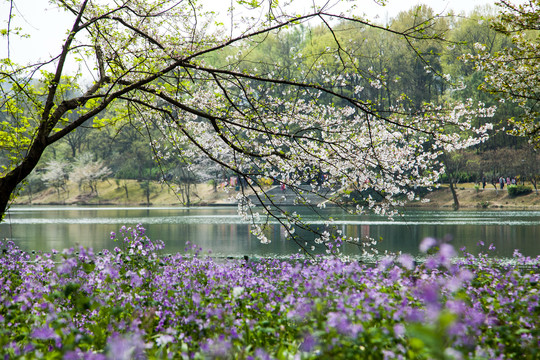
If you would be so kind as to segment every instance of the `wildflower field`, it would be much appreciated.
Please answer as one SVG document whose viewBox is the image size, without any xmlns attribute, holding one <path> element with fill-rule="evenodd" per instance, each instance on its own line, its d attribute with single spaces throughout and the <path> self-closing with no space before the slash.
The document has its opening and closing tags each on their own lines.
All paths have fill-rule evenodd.
<svg viewBox="0 0 540 360">
<path fill-rule="evenodd" d="M 24 253 L 11 242 L 1 243 L 0 268 L 0 349 L 2 358 L 89 359 L 325 359 L 540 359 L 539 259 L 530 259 L 516 252 L 511 260 L 497 260 L 484 255 L 455 254 L 451 245 L 428 239 L 422 243 L 426 256 L 419 264 L 408 254 L 388 256 L 370 264 L 335 257 L 243 260 L 223 260 L 202 256 L 189 245 L 186 254 L 164 255 L 162 242 L 147 239 L 141 226 L 123 229 L 113 235 L 119 242 L 119 248 L 98 253 L 83 248 L 40 254 Z"/>
</svg>

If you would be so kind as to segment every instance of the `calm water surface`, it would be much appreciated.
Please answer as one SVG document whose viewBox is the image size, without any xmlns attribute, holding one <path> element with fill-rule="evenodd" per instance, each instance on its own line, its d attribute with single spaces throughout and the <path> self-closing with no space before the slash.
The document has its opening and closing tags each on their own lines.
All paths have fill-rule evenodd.
<svg viewBox="0 0 540 360">
<path fill-rule="evenodd" d="M 206 252 L 211 251 L 215 255 L 286 255 L 298 252 L 299 245 L 285 239 L 283 228 L 275 222 L 267 233 L 272 242 L 267 245 L 260 244 L 250 233 L 250 224 L 243 221 L 236 213 L 236 207 L 199 207 L 191 208 L 169 207 L 13 207 L 0 227 L 0 239 L 13 239 L 23 250 L 49 251 L 53 249 L 60 250 L 79 245 L 91 247 L 95 250 L 111 249 L 118 245 L 110 240 L 110 232 L 117 232 L 122 225 L 133 226 L 140 223 L 147 229 L 148 236 L 152 239 L 162 239 L 165 243 L 167 252 L 183 251 L 186 241 L 196 244 Z M 377 247 L 379 251 L 402 251 L 417 255 L 419 243 L 426 237 L 442 238 L 452 236 L 454 245 L 457 249 L 464 247 L 471 253 L 486 252 L 489 245 L 493 244 L 497 250 L 488 253 L 498 256 L 511 256 L 515 248 L 527 256 L 540 256 L 540 211 L 435 211 L 411 210 L 392 221 L 379 216 L 348 216 L 338 209 L 324 209 L 326 216 L 335 218 L 335 222 L 348 236 L 359 237 L 367 236 L 377 239 L 382 238 Z M 323 221 L 312 214 L 305 217 L 315 226 L 323 226 Z M 344 251 L 352 255 L 361 253 L 357 247 L 349 246 Z M 304 232 L 303 236 L 310 237 L 310 233 Z"/>
</svg>

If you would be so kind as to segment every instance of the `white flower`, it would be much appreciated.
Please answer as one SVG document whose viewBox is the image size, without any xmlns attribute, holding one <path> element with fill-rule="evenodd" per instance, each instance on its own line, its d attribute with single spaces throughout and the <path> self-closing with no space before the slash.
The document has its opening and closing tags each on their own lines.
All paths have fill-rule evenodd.
<svg viewBox="0 0 540 360">
<path fill-rule="evenodd" d="M 232 291 L 233 298 L 236 298 L 242 295 L 245 289 L 243 288 L 245 287 L 238 286 L 236 287 L 234 287 Z"/>
<path fill-rule="evenodd" d="M 482 51 L 485 51 L 486 50 L 486 46 L 482 44 L 478 43 L 475 43 L 474 45 L 475 49 Z"/>
<path fill-rule="evenodd" d="M 157 346 L 159 347 L 164 346 L 174 341 L 174 337 L 170 335 L 162 334 L 155 340 Z"/>
</svg>

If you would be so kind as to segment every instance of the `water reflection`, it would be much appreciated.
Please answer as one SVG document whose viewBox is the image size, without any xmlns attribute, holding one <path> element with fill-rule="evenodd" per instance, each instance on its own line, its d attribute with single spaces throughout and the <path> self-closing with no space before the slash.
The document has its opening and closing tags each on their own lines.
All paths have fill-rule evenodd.
<svg viewBox="0 0 540 360">
<path fill-rule="evenodd" d="M 151 238 L 164 240 L 168 252 L 183 251 L 186 241 L 199 245 L 206 251 L 212 250 L 214 254 L 229 255 L 261 255 L 278 254 L 283 255 L 298 252 L 299 246 L 291 241 L 287 241 L 284 228 L 278 222 L 271 222 L 265 233 L 272 242 L 268 245 L 261 244 L 250 234 L 251 226 L 237 215 L 235 207 L 205 207 L 201 208 L 143 207 L 130 208 L 110 207 L 15 207 L 9 212 L 5 223 L 0 224 L 0 237 L 12 239 L 25 250 L 49 251 L 53 249 L 59 250 L 79 245 L 91 247 L 97 250 L 105 248 L 111 249 L 118 245 L 110 240 L 109 234 L 124 225 L 132 226 L 139 223 L 143 224 Z M 500 256 L 511 256 L 515 248 L 525 255 L 534 256 L 540 255 L 540 211 L 411 211 L 393 220 L 375 216 L 350 216 L 337 209 L 325 209 L 324 216 L 336 218 L 335 225 L 352 238 L 365 238 L 384 239 L 376 246 L 380 252 L 388 251 L 395 252 L 400 251 L 416 254 L 421 240 L 426 237 L 444 238 L 450 235 L 456 248 L 465 247 L 471 254 L 485 251 L 492 242 L 497 249 L 492 254 Z M 313 227 L 323 227 L 325 221 L 312 214 L 303 214 Z M 362 251 L 356 246 L 346 246 L 345 251 L 350 254 L 358 254 Z M 298 231 L 311 246 L 312 234 L 306 231 Z M 316 252 L 325 252 L 319 246 Z M 481 241 L 486 247 L 478 246 Z"/>
</svg>

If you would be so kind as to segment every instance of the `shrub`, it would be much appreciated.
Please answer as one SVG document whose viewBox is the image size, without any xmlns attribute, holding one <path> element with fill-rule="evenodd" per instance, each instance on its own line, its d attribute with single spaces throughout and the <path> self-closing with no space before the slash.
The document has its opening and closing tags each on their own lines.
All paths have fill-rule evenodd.
<svg viewBox="0 0 540 360">
<path fill-rule="evenodd" d="M 490 206 L 490 202 L 488 201 L 485 201 L 477 203 L 477 207 L 485 209 L 489 207 Z"/>
<path fill-rule="evenodd" d="M 508 194 L 510 197 L 514 197 L 524 195 L 526 195 L 532 192 L 532 188 L 530 186 L 520 185 L 508 185 L 507 188 Z"/>
<path fill-rule="evenodd" d="M 259 179 L 258 180 L 259 185 L 266 186 L 270 186 L 274 184 L 274 180 L 270 178 L 266 177 L 263 177 Z"/>
</svg>

